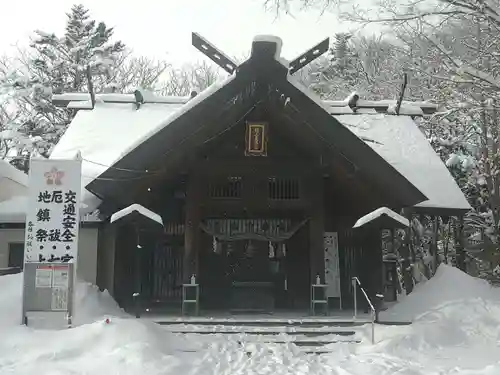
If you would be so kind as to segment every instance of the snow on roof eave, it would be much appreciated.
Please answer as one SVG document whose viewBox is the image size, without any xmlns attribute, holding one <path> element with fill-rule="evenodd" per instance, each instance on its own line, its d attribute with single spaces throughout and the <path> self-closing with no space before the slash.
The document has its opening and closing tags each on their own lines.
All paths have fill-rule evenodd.
<svg viewBox="0 0 500 375">
<path fill-rule="evenodd" d="M 80 108 L 76 102 L 85 102 L 90 103 L 91 98 L 89 93 L 64 93 L 62 94 L 54 94 L 52 97 L 53 104 L 57 106 L 72 106 L 72 108 Z M 108 93 L 96 94 L 96 101 L 100 101 L 110 103 L 136 103 L 136 98 L 134 94 Z M 190 99 L 190 97 L 182 96 L 158 96 L 149 94 L 144 99 L 146 103 L 182 104 L 187 103 Z M 81 109 L 88 109 L 88 104 L 81 104 L 85 107 Z"/>
<path fill-rule="evenodd" d="M 382 99 L 380 100 L 372 100 L 358 99 L 356 103 L 358 107 L 374 107 L 383 106 L 383 107 L 396 104 L 397 100 Z M 437 109 L 437 104 L 433 103 L 429 101 L 407 101 L 403 100 L 401 105 L 409 105 L 427 108 L 432 109 Z M 348 99 L 343 100 L 324 100 L 325 104 L 329 106 L 344 106 L 348 104 Z"/>
<path fill-rule="evenodd" d="M 160 215 L 157 214 L 139 204 L 133 204 L 111 215 L 110 223 L 113 223 L 131 214 L 131 213 L 136 212 L 149 219 L 154 221 L 163 226 L 163 221 Z"/>
<path fill-rule="evenodd" d="M 71 109 L 93 109 L 93 105 L 90 99 L 87 101 L 71 101 L 67 104 L 66 108 Z"/>
<path fill-rule="evenodd" d="M 254 37 L 253 42 L 265 42 L 274 43 L 276 46 L 276 50 L 274 55 L 274 59 L 281 64 L 288 70 L 289 68 L 289 61 L 283 57 L 281 56 L 282 46 L 283 43 L 281 38 L 277 36 L 271 35 L 258 35 Z M 251 56 L 247 59 L 248 61 L 251 57 Z"/>
<path fill-rule="evenodd" d="M 409 220 L 393 211 L 386 207 L 381 207 L 371 212 L 357 220 L 353 228 L 359 228 L 367 224 L 384 215 L 387 216 L 403 225 L 403 226 L 408 227 L 409 225 Z"/>
<path fill-rule="evenodd" d="M 123 151 L 121 155 L 110 167 L 112 167 L 122 159 L 146 141 L 154 136 L 163 129 L 196 106 L 231 82 L 237 76 L 234 74 L 228 76 L 225 80 L 214 83 L 208 87 L 186 103 L 177 109 L 163 121 L 161 124 L 139 138 L 131 145 Z M 108 169 L 101 173 L 97 178 L 107 172 Z M 93 181 L 90 181 L 86 186 L 90 185 Z"/>
<path fill-rule="evenodd" d="M 360 115 L 344 115 L 334 116 L 345 126 L 359 137 L 365 137 L 375 142 L 366 142 L 389 163 L 394 167 L 428 198 L 407 210 L 445 216 L 461 215 L 471 208 L 463 193 L 447 168 L 413 120 L 408 116 L 396 116 L 385 114 L 379 114 L 373 115 L 364 114 Z M 413 155 L 420 155 L 416 160 Z"/>
<path fill-rule="evenodd" d="M 253 38 L 253 42 L 268 42 L 273 43 L 276 45 L 276 49 L 275 54 L 274 56 L 275 60 L 280 61 L 281 57 L 282 44 L 283 44 L 282 40 L 280 37 L 272 35 L 257 35 Z"/>
<path fill-rule="evenodd" d="M 466 202 L 463 206 L 455 207 L 437 205 L 428 200 L 418 204 L 410 208 L 410 211 L 417 213 L 439 216 L 463 216 L 473 208 Z"/>
</svg>

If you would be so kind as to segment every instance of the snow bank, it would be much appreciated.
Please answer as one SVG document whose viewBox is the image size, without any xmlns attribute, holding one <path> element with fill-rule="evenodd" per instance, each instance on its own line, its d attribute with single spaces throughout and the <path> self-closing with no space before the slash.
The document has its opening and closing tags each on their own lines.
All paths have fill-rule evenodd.
<svg viewBox="0 0 500 375">
<path fill-rule="evenodd" d="M 72 329 L 44 330 L 20 325 L 22 289 L 22 274 L 0 276 L 0 329 L 2 336 L 0 343 L 0 374 L 9 373 L 18 375 L 29 374 L 133 374 L 144 373 L 149 375 L 174 373 L 185 373 L 191 366 L 191 362 L 182 357 L 189 355 L 191 361 L 196 359 L 197 353 L 202 353 L 201 346 L 182 337 L 169 333 L 154 323 L 142 320 L 129 319 L 107 292 L 100 292 L 97 287 L 86 283 L 78 283 L 76 294 L 76 311 L 75 322 L 80 325 Z M 110 324 L 105 323 L 105 317 L 110 317 Z"/>
<path fill-rule="evenodd" d="M 22 274 L 15 274 L 11 275 L 0 276 L 0 331 L 3 331 L 7 327 L 20 324 L 21 319 L 22 286 Z"/>
<path fill-rule="evenodd" d="M 392 335 L 386 335 L 385 339 L 380 341 L 375 350 L 393 357 L 419 363 L 431 362 L 443 369 L 440 374 L 500 374 L 500 368 L 500 311 L 500 290 L 492 287 L 488 283 L 472 277 L 453 267 L 441 265 L 435 276 L 421 285 L 398 304 L 386 312 L 391 318 L 412 319 L 414 323 L 409 327 L 393 330 Z"/>
<path fill-rule="evenodd" d="M 98 287 L 89 283 L 79 282 L 76 289 L 75 324 L 79 325 L 93 322 L 104 317 L 120 317 L 124 318 L 128 316 L 118 305 L 107 290 L 101 292 Z"/>
<path fill-rule="evenodd" d="M 18 375 L 30 374 L 149 374 L 147 375 L 186 373 L 184 367 L 190 363 L 182 358 L 188 351 L 196 349 L 183 344 L 184 340 L 168 334 L 155 324 L 133 319 L 117 319 L 108 324 L 102 321 L 72 329 L 55 331 L 31 330 L 26 328 L 8 332 L 0 341 L 0 373 L 10 373 Z"/>
<path fill-rule="evenodd" d="M 120 309 L 114 300 L 107 291 L 102 292 L 94 285 L 82 282 L 78 282 L 76 290 L 75 303 L 75 325 L 91 323 L 99 319 L 104 320 L 105 317 L 127 317 L 127 313 Z M 21 321 L 23 273 L 12 275 L 0 276 L 0 330 L 15 326 L 19 326 Z"/>
<path fill-rule="evenodd" d="M 500 303 L 500 289 L 492 287 L 486 281 L 472 277 L 463 272 L 457 268 L 442 264 L 439 267 L 434 277 L 427 281 L 417 285 L 414 291 L 392 307 L 381 314 L 381 318 L 389 320 L 402 321 L 416 321 L 422 314 L 426 314 L 443 309 L 447 306 L 471 303 L 476 304 L 480 301 L 488 301 L 491 303 Z"/>
<path fill-rule="evenodd" d="M 140 319 L 123 319 L 125 315 L 107 293 L 101 293 L 93 285 L 78 283 L 77 302 L 81 322 L 94 322 L 71 329 L 46 331 L 19 325 L 22 275 L 0 276 L 0 324 L 12 324 L 11 329 L 0 328 L 3 337 L 0 341 L 0 374 L 9 373 L 18 375 L 31 374 L 131 374 L 250 375 L 326 374 L 337 375 L 390 375 L 394 374 L 421 375 L 500 375 L 500 293 L 481 280 L 474 279 L 456 269 L 442 265 L 434 278 L 422 284 L 399 304 L 387 312 L 405 319 L 414 318 L 413 325 L 397 327 L 377 326 L 375 332 L 377 344 L 372 346 L 367 339 L 363 344 L 334 343 L 327 346 L 333 353 L 321 356 L 306 354 L 292 344 L 277 344 L 251 341 L 240 335 L 202 335 L 192 334 L 185 336 L 168 333 L 162 326 Z M 111 324 L 106 324 L 102 316 L 111 316 Z"/>
</svg>

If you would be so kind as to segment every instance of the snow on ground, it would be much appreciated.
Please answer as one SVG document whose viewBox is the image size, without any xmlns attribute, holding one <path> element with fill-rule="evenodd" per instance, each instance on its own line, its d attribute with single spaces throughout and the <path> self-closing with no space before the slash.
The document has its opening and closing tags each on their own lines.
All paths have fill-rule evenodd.
<svg viewBox="0 0 500 375">
<path fill-rule="evenodd" d="M 167 332 L 164 328 L 149 321 L 127 317 L 106 292 L 102 293 L 90 285 L 82 284 L 78 286 L 77 306 L 80 312 L 76 328 L 48 331 L 18 325 L 21 296 L 22 275 L 0 276 L 0 330 L 2 334 L 0 342 L 0 374 L 114 374 L 259 375 L 309 374 L 354 375 L 500 375 L 500 291 L 451 267 L 442 265 L 435 277 L 419 286 L 415 291 L 385 313 L 393 318 L 414 319 L 412 326 L 375 326 L 376 344 L 370 345 L 370 325 L 362 327 L 360 334 L 366 337 L 362 344 L 338 343 L 327 346 L 333 353 L 323 355 L 305 354 L 292 344 L 275 344 L 263 342 L 252 342 L 239 335 L 220 335 L 206 336 L 193 334 L 182 336 Z M 105 317 L 110 317 L 111 323 L 105 324 Z M 242 348 L 238 340 L 245 342 Z"/>
</svg>

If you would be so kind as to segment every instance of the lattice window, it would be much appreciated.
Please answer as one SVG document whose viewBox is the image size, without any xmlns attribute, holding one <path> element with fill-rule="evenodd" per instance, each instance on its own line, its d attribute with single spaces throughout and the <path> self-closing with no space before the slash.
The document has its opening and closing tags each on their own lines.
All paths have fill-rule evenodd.
<svg viewBox="0 0 500 375">
<path fill-rule="evenodd" d="M 242 184 L 243 182 L 241 177 L 229 177 L 221 181 L 214 182 L 210 183 L 209 188 L 209 194 L 210 198 L 221 199 L 238 199 L 242 197 Z"/>
<path fill-rule="evenodd" d="M 268 198 L 272 200 L 295 200 L 300 199 L 300 184 L 298 179 L 288 178 L 278 178 L 272 177 L 268 179 Z"/>
</svg>

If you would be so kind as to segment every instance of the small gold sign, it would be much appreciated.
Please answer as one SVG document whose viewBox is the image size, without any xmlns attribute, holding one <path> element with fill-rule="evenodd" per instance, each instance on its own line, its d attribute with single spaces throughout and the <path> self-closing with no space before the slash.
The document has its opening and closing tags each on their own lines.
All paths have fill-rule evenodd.
<svg viewBox="0 0 500 375">
<path fill-rule="evenodd" d="M 252 123 L 248 122 L 246 132 L 246 145 L 245 156 L 267 156 L 267 123 Z"/>
</svg>

